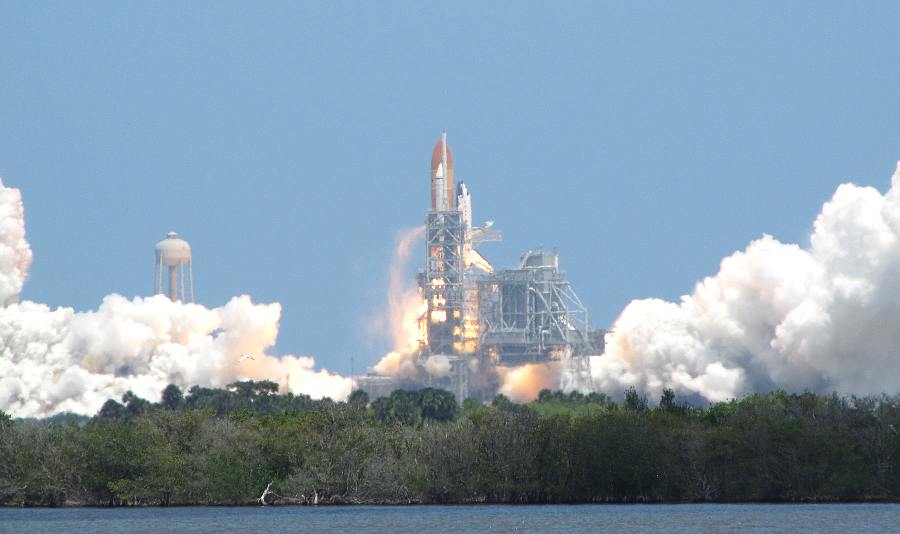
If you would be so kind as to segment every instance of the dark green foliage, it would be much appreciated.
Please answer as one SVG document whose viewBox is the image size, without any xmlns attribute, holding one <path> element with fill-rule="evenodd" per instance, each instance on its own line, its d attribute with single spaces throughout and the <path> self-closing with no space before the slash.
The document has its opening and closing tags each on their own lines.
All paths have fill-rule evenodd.
<svg viewBox="0 0 900 534">
<path fill-rule="evenodd" d="M 172 411 L 180 410 L 184 401 L 184 396 L 181 389 L 176 384 L 170 384 L 162 391 L 162 404 L 168 409 Z"/>
<path fill-rule="evenodd" d="M 440 421 L 449 421 L 455 419 L 457 415 L 458 407 L 455 397 L 452 393 L 440 389 L 426 388 L 420 392 L 420 403 L 422 418 Z"/>
<path fill-rule="evenodd" d="M 497 394 L 494 398 L 491 403 L 492 406 L 500 410 L 509 411 L 513 410 L 516 408 L 513 402 L 509 398 L 502 394 Z"/>
<path fill-rule="evenodd" d="M 117 420 L 125 417 L 126 411 L 125 407 L 118 402 L 112 399 L 108 399 L 101 408 L 98 414 L 98 417 L 104 419 Z"/>
<path fill-rule="evenodd" d="M 672 411 L 676 408 L 675 399 L 675 394 L 673 390 L 666 387 L 663 391 L 659 404 L 659 409 L 663 411 Z"/>
<path fill-rule="evenodd" d="M 278 389 L 278 385 L 272 381 L 264 380 L 262 381 L 240 381 L 229 384 L 226 387 L 231 391 L 235 392 L 239 397 L 252 400 L 256 399 L 277 393 Z"/>
<path fill-rule="evenodd" d="M 627 411 L 635 413 L 642 413 L 648 410 L 647 398 L 639 394 L 633 386 L 626 389 L 623 407 Z"/>
<path fill-rule="evenodd" d="M 369 403 L 369 394 L 362 390 L 354 390 L 349 397 L 347 402 L 351 405 L 358 408 L 365 408 Z"/>
<path fill-rule="evenodd" d="M 474 399 L 468 398 L 462 402 L 461 408 L 463 413 L 468 416 L 485 409 L 484 404 Z"/>
<path fill-rule="evenodd" d="M 133 418 L 141 415 L 147 412 L 151 409 L 151 403 L 137 396 L 132 391 L 128 391 L 123 395 L 122 400 L 125 406 L 125 412 L 128 417 Z"/>
<path fill-rule="evenodd" d="M 0 504 L 56 506 L 71 503 L 98 505 L 253 504 L 270 481 L 281 502 L 359 503 L 460 502 L 538 503 L 587 502 L 885 500 L 900 499 L 900 396 L 850 398 L 778 391 L 701 407 L 688 406 L 666 389 L 654 408 L 632 388 L 618 404 L 605 395 L 542 391 L 534 402 L 520 405 L 499 394 L 490 405 L 467 399 L 460 408 L 451 393 L 442 390 L 398 391 L 370 402 L 366 393 L 355 391 L 346 403 L 277 393 L 273 382 L 237 382 L 224 389 L 192 388 L 185 397 L 176 386 L 167 386 L 158 405 L 127 392 L 120 402 L 110 399 L 93 419 L 66 414 L 40 421 L 17 420 L 0 411 Z"/>
<path fill-rule="evenodd" d="M 283 395 L 275 395 L 279 387 L 272 381 L 246 381 L 229 384 L 226 389 L 214 389 L 195 386 L 191 387 L 182 404 L 182 410 L 208 410 L 219 416 L 224 416 L 241 411 L 262 415 L 284 414 L 312 408 L 319 404 L 305 395 L 294 395 L 290 393 Z"/>
<path fill-rule="evenodd" d="M 424 420 L 443 421 L 450 421 L 455 419 L 459 408 L 454 395 L 444 390 L 426 388 L 418 391 L 395 390 L 389 396 L 376 399 L 372 404 L 373 415 L 380 421 L 396 423 L 408 426 L 416 426 Z"/>
</svg>

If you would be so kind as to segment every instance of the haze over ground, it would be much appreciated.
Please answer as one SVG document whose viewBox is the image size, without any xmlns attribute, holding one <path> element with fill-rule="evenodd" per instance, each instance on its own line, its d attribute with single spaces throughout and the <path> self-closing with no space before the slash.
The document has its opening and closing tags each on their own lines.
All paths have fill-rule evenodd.
<svg viewBox="0 0 900 534">
<path fill-rule="evenodd" d="M 368 317 L 383 307 L 393 243 L 399 230 L 421 224 L 428 201 L 428 157 L 441 128 L 449 131 L 459 178 L 470 184 L 477 219 L 494 218 L 505 239 L 482 250 L 496 265 L 513 265 L 522 251 L 541 244 L 560 248 L 562 266 L 599 326 L 608 326 L 632 298 L 657 297 L 676 300 L 704 276 L 718 272 L 720 260 L 767 232 L 784 242 L 807 244 L 813 219 L 841 182 L 851 181 L 885 191 L 900 150 L 897 128 L 900 51 L 894 38 L 900 11 L 894 3 L 872 3 L 853 11 L 838 3 L 727 5 L 709 2 L 679 8 L 664 3 L 576 4 L 546 9 L 537 4 L 265 4 L 124 5 L 110 2 L 86 5 L 18 3 L 0 5 L 0 176 L 25 196 L 28 235 L 35 257 L 23 299 L 92 310 L 108 294 L 149 295 L 152 291 L 152 245 L 174 228 L 193 244 L 198 300 L 219 307 L 239 293 L 283 306 L 278 352 L 316 356 L 316 364 L 345 373 L 374 364 L 390 346 L 389 336 L 372 336 Z"/>
</svg>

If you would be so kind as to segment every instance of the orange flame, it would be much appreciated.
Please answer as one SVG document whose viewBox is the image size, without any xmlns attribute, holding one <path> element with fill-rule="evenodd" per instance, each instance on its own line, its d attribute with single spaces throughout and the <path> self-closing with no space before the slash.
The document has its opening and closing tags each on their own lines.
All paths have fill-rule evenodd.
<svg viewBox="0 0 900 534">
<path fill-rule="evenodd" d="M 560 366 L 558 362 L 548 362 L 546 363 L 533 363 L 513 368 L 502 367 L 498 368 L 502 382 L 500 392 L 516 402 L 528 402 L 535 399 L 542 389 L 560 389 Z"/>
</svg>

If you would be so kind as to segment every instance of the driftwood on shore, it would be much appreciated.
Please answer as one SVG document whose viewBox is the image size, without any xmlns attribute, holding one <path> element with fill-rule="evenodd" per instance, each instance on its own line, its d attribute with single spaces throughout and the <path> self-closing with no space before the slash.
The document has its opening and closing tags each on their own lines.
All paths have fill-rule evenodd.
<svg viewBox="0 0 900 534">
<path fill-rule="evenodd" d="M 276 504 L 290 504 L 315 505 L 319 505 L 319 497 L 318 492 L 314 490 L 311 500 L 304 493 L 297 497 L 285 496 L 277 493 L 271 489 L 274 481 L 270 481 L 267 485 L 262 494 L 257 500 L 263 506 Z"/>
<path fill-rule="evenodd" d="M 271 491 L 271 487 L 273 483 L 271 480 L 258 500 L 264 506 L 268 504 L 266 500 L 270 495 L 277 497 L 275 493 Z"/>
</svg>

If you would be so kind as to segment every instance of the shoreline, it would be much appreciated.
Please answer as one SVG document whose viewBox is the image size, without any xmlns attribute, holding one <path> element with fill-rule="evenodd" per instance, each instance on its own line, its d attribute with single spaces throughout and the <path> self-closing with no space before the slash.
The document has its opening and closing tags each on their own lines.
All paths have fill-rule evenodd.
<svg viewBox="0 0 900 534">
<path fill-rule="evenodd" d="M 486 502 L 423 503 L 417 502 L 406 503 L 400 502 L 342 503 L 322 503 L 315 505 L 300 503 L 272 503 L 265 505 L 248 503 L 242 504 L 172 504 L 168 505 L 146 504 L 95 505 L 81 503 L 56 506 L 42 505 L 25 505 L 6 504 L 0 505 L 0 509 L 142 509 L 152 508 L 163 509 L 188 508 L 224 508 L 305 507 L 316 508 L 407 507 L 411 508 L 424 507 L 475 507 L 498 506 L 522 507 L 571 506 L 658 506 L 707 505 L 805 505 L 874 504 L 895 505 L 900 504 L 900 499 L 876 499 L 830 500 L 826 499 L 783 501 L 762 500 L 756 501 L 606 501 L 555 502 L 535 503 Z"/>
</svg>

